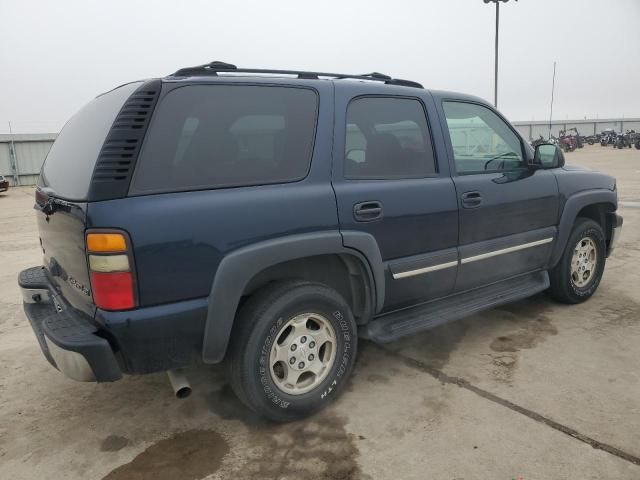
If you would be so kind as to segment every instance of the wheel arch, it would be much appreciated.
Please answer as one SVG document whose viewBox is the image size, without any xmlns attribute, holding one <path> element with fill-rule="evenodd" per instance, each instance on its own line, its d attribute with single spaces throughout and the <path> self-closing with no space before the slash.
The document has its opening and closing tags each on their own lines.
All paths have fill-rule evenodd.
<svg viewBox="0 0 640 480">
<path fill-rule="evenodd" d="M 243 301 L 265 286 L 273 282 L 284 280 L 303 280 L 324 284 L 339 292 L 351 307 L 356 323 L 363 324 L 371 317 L 374 308 L 373 301 L 373 293 L 374 287 L 371 283 L 370 276 L 364 262 L 356 252 L 347 253 L 343 252 L 300 257 L 271 265 L 259 271 L 249 280 L 242 293 L 239 308 Z"/>
<path fill-rule="evenodd" d="M 359 323 L 363 323 L 381 308 L 384 298 L 384 274 L 382 261 L 373 237 L 365 240 L 356 235 L 359 241 L 343 242 L 343 235 L 338 231 L 326 231 L 292 235 L 261 242 L 235 250 L 223 258 L 215 275 L 208 301 L 208 309 L 203 342 L 202 356 L 205 363 L 216 363 L 222 361 L 225 355 L 234 321 L 242 299 L 272 281 L 290 278 L 300 278 L 325 283 L 330 282 L 357 310 Z M 355 243 L 363 249 L 353 248 Z"/>
<path fill-rule="evenodd" d="M 608 213 L 613 212 L 617 209 L 617 196 L 615 191 L 604 189 L 596 189 L 579 192 L 569 197 L 566 201 L 560 217 L 558 229 L 558 237 L 553 249 L 550 262 L 550 268 L 554 267 L 560 261 L 575 222 L 578 217 L 583 217 L 592 219 L 601 225 L 608 241 L 610 237 L 610 226 L 608 220 Z"/>
</svg>

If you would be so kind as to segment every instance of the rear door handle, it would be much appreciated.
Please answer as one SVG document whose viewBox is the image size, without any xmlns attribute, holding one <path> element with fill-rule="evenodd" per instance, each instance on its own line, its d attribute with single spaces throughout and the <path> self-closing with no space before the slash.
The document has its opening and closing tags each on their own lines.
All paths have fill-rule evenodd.
<svg viewBox="0 0 640 480">
<path fill-rule="evenodd" d="M 381 219 L 383 216 L 383 211 L 381 202 L 377 201 L 367 201 L 355 204 L 353 208 L 353 215 L 356 221 L 363 222 L 368 222 Z"/>
<path fill-rule="evenodd" d="M 482 194 L 478 191 L 474 191 L 470 192 L 467 192 L 461 195 L 462 204 L 464 208 L 475 208 L 481 205 L 482 201 Z"/>
</svg>

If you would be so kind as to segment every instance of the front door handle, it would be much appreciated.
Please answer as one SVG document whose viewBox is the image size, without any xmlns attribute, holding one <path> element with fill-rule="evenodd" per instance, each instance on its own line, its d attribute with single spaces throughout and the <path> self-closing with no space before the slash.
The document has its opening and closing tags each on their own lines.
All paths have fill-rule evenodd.
<svg viewBox="0 0 640 480">
<path fill-rule="evenodd" d="M 482 201 L 482 196 L 480 192 L 476 191 L 468 192 L 461 195 L 462 204 L 464 208 L 475 208 L 481 205 Z"/>
<path fill-rule="evenodd" d="M 368 222 L 381 219 L 383 216 L 383 211 L 381 202 L 377 201 L 367 201 L 355 204 L 353 208 L 353 215 L 356 221 L 363 222 Z"/>
</svg>

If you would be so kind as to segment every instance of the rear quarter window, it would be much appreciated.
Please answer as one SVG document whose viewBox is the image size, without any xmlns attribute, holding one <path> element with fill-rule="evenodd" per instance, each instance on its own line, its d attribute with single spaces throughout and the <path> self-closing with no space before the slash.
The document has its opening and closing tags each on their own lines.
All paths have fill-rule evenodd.
<svg viewBox="0 0 640 480">
<path fill-rule="evenodd" d="M 57 196 L 71 200 L 86 200 L 92 176 L 97 159 L 106 137 L 117 115 L 124 103 L 135 90 L 140 86 L 142 82 L 134 82 L 114 89 L 97 97 L 75 114 L 64 126 L 50 150 L 44 163 L 38 183 L 38 186 L 51 188 Z"/>
<path fill-rule="evenodd" d="M 318 100 L 316 92 L 306 88 L 262 86 L 225 85 L 192 85 L 178 88 L 168 93 L 157 107 L 134 176 L 130 194 L 136 194 L 255 185 L 297 181 L 305 177 L 309 169 L 314 142 Z"/>
</svg>

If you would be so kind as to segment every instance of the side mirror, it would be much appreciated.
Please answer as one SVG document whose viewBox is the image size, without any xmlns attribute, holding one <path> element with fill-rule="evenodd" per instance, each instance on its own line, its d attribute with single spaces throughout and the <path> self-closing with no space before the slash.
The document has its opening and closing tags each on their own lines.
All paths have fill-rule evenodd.
<svg viewBox="0 0 640 480">
<path fill-rule="evenodd" d="M 534 168 L 556 168 L 564 166 L 565 162 L 564 154 L 561 148 L 556 145 L 544 143 L 546 144 L 540 144 L 536 146 L 533 160 L 530 166 Z"/>
</svg>

